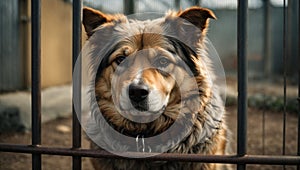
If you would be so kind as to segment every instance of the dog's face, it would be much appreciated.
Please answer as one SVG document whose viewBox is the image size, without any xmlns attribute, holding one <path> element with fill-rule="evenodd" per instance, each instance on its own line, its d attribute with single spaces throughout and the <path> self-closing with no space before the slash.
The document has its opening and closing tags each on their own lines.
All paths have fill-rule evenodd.
<svg viewBox="0 0 300 170">
<path fill-rule="evenodd" d="M 115 91 L 115 102 L 119 107 L 121 111 L 124 111 L 133 116 L 148 116 L 162 113 L 169 102 L 170 94 L 176 83 L 174 78 L 169 74 L 177 69 L 175 58 L 172 53 L 162 48 L 155 47 L 147 48 L 141 50 L 128 46 L 123 48 L 125 49 L 120 56 L 116 57 L 114 65 L 118 67 L 114 73 L 116 81 L 113 82 Z M 153 42 L 147 42 L 151 44 Z"/>
<path fill-rule="evenodd" d="M 107 15 L 89 8 L 84 8 L 83 19 L 83 23 L 90 41 L 93 47 L 92 54 L 96 63 L 92 63 L 96 67 L 95 80 L 95 95 L 101 112 L 107 120 L 111 122 L 116 128 L 125 129 L 128 131 L 139 131 L 142 133 L 149 132 L 149 129 L 153 129 L 151 136 L 168 128 L 176 118 L 181 117 L 180 112 L 185 113 L 182 104 L 190 104 L 186 108 L 191 112 L 194 103 L 192 102 L 204 103 L 210 92 L 207 88 L 206 72 L 204 67 L 201 63 L 201 57 L 200 55 L 208 24 L 208 18 L 215 18 L 214 14 L 210 11 L 203 8 L 194 7 L 184 11 L 176 12 L 171 12 L 162 18 L 150 21 L 131 21 L 122 15 Z M 101 62 L 97 58 L 102 57 Z M 193 101 L 192 98 L 198 98 Z"/>
</svg>

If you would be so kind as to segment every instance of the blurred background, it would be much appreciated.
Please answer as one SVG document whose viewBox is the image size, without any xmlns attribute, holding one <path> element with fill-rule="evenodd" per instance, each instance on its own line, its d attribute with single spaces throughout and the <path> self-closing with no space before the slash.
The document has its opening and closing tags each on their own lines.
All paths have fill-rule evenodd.
<svg viewBox="0 0 300 170">
<path fill-rule="evenodd" d="M 299 0 L 286 0 L 286 16 L 285 21 L 283 13 L 284 9 L 283 0 L 249 0 L 248 23 L 247 31 L 248 89 L 249 123 L 248 142 L 250 153 L 257 154 L 281 154 L 286 148 L 288 154 L 296 155 L 297 129 L 297 114 L 298 110 L 297 97 L 299 42 Z M 31 87 L 31 29 L 30 0 L 0 0 L 0 142 L 26 143 L 30 141 L 30 135 L 31 117 L 30 95 Z M 48 145 L 70 146 L 71 122 L 70 117 L 72 110 L 71 88 L 72 78 L 72 0 L 41 0 L 41 44 L 42 112 L 43 128 L 53 128 L 53 130 L 43 134 L 47 140 L 42 141 Z M 154 12 L 164 13 L 170 9 L 177 10 L 199 5 L 213 10 L 218 20 L 210 20 L 208 36 L 217 51 L 225 69 L 227 84 L 227 97 L 226 104 L 230 128 L 233 132 L 233 151 L 235 151 L 236 139 L 236 128 L 237 84 L 237 0 L 91 0 L 83 0 L 83 5 L 95 8 L 107 13 L 123 13 L 128 15 L 133 13 Z M 8 154 L 6 158 L 0 155 L 0 169 L 17 169 L 6 162 L 17 160 L 23 162 L 20 167 L 27 165 L 29 157 L 18 157 Z M 62 167 L 58 162 L 62 160 L 49 157 L 49 161 L 43 162 L 50 167 Z M 286 129 L 283 129 L 286 112 L 288 112 Z M 86 38 L 84 30 L 82 27 L 82 37 L 83 45 Z M 71 166 L 68 162 L 63 159 L 62 165 Z M 283 149 L 282 144 L 287 141 L 289 142 Z M 284 56 L 284 44 L 286 49 Z M 286 88 L 283 87 L 286 81 Z"/>
</svg>

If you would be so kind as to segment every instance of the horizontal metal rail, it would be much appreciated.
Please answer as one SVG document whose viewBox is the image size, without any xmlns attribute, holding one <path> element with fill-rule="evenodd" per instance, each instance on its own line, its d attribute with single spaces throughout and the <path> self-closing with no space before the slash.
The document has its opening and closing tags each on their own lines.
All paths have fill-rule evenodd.
<svg viewBox="0 0 300 170">
<path fill-rule="evenodd" d="M 300 165 L 300 156 L 290 156 L 284 155 L 286 156 L 278 155 L 279 156 L 271 155 L 247 155 L 243 156 L 233 155 L 210 155 L 188 154 L 168 153 L 164 153 L 149 157 L 141 158 L 128 158 L 119 156 L 106 151 L 93 150 L 87 149 L 58 148 L 46 147 L 39 147 L 27 145 L 0 144 L 0 152 L 9 152 L 35 154 L 59 155 L 62 156 L 70 156 L 91 157 L 117 159 L 135 159 L 151 161 L 168 161 L 191 162 L 199 162 L 214 163 L 237 164 L 254 164 L 277 165 Z M 137 156 L 144 156 L 150 153 L 129 153 L 130 155 L 134 154 Z"/>
</svg>

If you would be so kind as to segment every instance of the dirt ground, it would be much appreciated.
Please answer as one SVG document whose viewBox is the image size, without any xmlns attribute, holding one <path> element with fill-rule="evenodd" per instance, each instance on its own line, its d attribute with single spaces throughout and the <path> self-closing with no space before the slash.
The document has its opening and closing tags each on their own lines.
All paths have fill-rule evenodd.
<svg viewBox="0 0 300 170">
<path fill-rule="evenodd" d="M 282 127 L 283 118 L 282 113 L 277 112 L 265 111 L 250 108 L 248 112 L 248 154 L 255 154 L 280 155 L 282 152 L 282 144 L 283 140 L 282 136 L 283 132 Z M 59 119 L 43 124 L 42 131 L 42 143 L 44 146 L 55 147 L 71 147 L 71 118 L 62 118 L 64 119 Z M 31 154 L 8 153 L 0 153 L 0 170 L 23 170 L 31 169 Z M 286 141 L 286 155 L 296 155 L 297 141 L 297 117 L 295 113 L 287 114 Z M 72 162 L 71 157 L 44 155 L 42 157 L 42 168 L 45 170 L 65 170 L 72 169 L 71 161 Z M 13 133 L 11 134 L 0 134 L 0 143 L 26 144 L 30 144 L 31 140 L 31 133 Z M 232 132 L 232 145 L 233 151 L 235 154 L 236 146 L 236 129 L 237 125 L 236 116 L 236 107 L 227 107 L 227 119 L 229 127 Z M 268 166 L 252 165 L 247 168 L 253 170 L 259 169 L 272 170 L 282 169 L 282 166 Z M 88 158 L 83 158 L 83 163 L 82 165 L 84 170 L 91 170 L 93 169 Z M 264 141 L 265 145 L 263 145 L 263 125 L 262 123 L 263 113 L 265 113 L 265 126 Z M 83 137 L 83 147 L 88 148 L 89 144 Z M 297 168 L 287 166 L 287 169 L 295 169 Z"/>
</svg>

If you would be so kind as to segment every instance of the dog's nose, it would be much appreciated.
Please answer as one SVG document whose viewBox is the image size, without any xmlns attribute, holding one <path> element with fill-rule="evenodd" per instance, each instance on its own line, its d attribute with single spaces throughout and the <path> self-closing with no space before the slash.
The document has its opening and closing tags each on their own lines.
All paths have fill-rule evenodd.
<svg viewBox="0 0 300 170">
<path fill-rule="evenodd" d="M 134 102 L 139 103 L 143 101 L 148 97 L 149 91 L 148 87 L 145 85 L 135 84 L 131 84 L 129 87 L 129 96 L 130 100 Z"/>
</svg>

